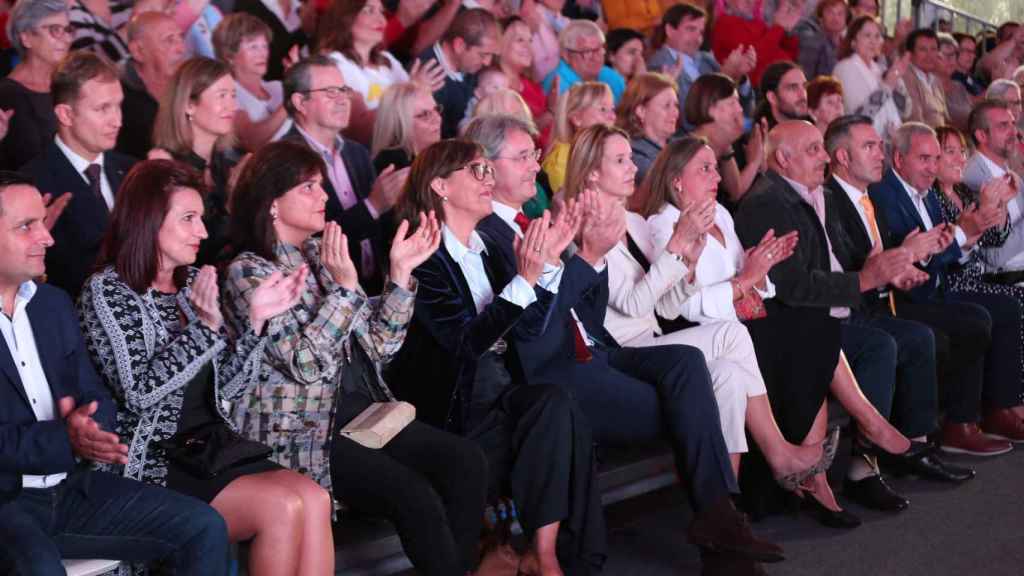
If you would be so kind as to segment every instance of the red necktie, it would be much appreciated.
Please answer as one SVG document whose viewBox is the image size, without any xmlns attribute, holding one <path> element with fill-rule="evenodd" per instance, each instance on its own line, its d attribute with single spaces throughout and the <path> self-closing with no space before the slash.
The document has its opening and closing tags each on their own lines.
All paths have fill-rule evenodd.
<svg viewBox="0 0 1024 576">
<path fill-rule="evenodd" d="M 570 316 L 569 320 L 573 329 L 575 358 L 577 362 L 582 363 L 589 362 L 592 358 L 592 354 L 588 347 L 581 331 L 578 323 L 574 317 Z"/>
<path fill-rule="evenodd" d="M 523 234 L 525 234 L 529 225 L 530 221 L 523 212 L 517 212 L 514 218 L 514 221 L 518 226 Z"/>
</svg>

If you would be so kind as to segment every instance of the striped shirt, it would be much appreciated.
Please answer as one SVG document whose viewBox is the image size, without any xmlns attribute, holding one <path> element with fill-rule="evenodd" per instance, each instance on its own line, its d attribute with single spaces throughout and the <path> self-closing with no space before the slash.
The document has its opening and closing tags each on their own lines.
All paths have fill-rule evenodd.
<svg viewBox="0 0 1024 576">
<path fill-rule="evenodd" d="M 71 46 L 71 50 L 89 49 L 107 58 L 116 64 L 120 63 L 130 56 L 127 44 L 117 31 L 129 21 L 132 11 L 132 3 L 122 0 L 111 0 L 109 4 L 112 16 L 110 26 L 101 20 L 84 6 L 79 0 L 75 0 L 70 6 L 69 16 L 70 22 L 74 30 L 74 38 Z"/>
</svg>

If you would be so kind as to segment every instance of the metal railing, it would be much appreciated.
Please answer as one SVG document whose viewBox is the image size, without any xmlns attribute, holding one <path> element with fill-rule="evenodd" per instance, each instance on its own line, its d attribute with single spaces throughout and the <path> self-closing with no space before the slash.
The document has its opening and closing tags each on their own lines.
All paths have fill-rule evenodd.
<svg viewBox="0 0 1024 576">
<path fill-rule="evenodd" d="M 948 31 L 963 32 L 974 35 L 987 30 L 995 30 L 999 24 L 991 22 L 980 16 L 970 13 L 937 0 L 884 0 L 882 11 L 883 24 L 890 32 L 894 29 L 896 22 L 908 18 L 912 20 L 915 28 L 922 27 L 938 28 L 941 19 L 949 23 Z"/>
</svg>

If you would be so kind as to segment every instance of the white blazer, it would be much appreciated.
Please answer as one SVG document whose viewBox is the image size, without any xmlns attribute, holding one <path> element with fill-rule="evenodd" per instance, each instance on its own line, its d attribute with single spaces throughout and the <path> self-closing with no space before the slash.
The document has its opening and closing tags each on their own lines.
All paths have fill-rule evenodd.
<svg viewBox="0 0 1024 576">
<path fill-rule="evenodd" d="M 683 285 L 690 272 L 680 258 L 662 249 L 656 257 L 654 247 L 647 223 L 639 214 L 628 212 L 626 216 L 628 233 L 651 264 L 650 270 L 646 273 L 641 265 L 630 253 L 624 240 L 617 243 L 606 256 L 608 269 L 609 295 L 608 309 L 605 318 L 605 327 L 620 345 L 629 345 L 635 339 L 661 333 L 655 314 L 658 300 L 675 287 Z"/>
<path fill-rule="evenodd" d="M 726 320 L 737 320 L 733 298 L 733 288 L 730 281 L 741 269 L 745 258 L 745 252 L 735 231 L 732 217 L 722 205 L 716 203 L 715 223 L 721 231 L 725 241 L 724 246 L 713 235 L 708 235 L 707 242 L 696 266 L 694 284 L 688 288 L 679 287 L 658 301 L 657 313 L 667 319 L 674 319 L 681 315 L 692 322 L 705 323 Z M 673 204 L 666 203 L 658 213 L 647 219 L 656 254 L 663 252 L 671 236 L 680 212 Z M 764 300 L 775 296 L 775 287 L 766 277 L 766 290 L 757 290 Z"/>
</svg>

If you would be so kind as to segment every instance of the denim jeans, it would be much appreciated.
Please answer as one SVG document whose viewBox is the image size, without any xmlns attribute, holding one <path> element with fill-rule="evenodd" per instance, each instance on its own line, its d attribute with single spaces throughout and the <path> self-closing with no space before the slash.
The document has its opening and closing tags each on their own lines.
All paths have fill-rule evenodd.
<svg viewBox="0 0 1024 576">
<path fill-rule="evenodd" d="M 61 484 L 47 489 L 24 489 L 12 500 L 0 504 L 0 574 L 65 575 L 60 559 L 103 558 L 143 563 L 168 558 L 177 575 L 222 576 L 228 573 L 229 547 L 225 522 L 217 512 L 199 500 L 167 490 L 103 472 L 76 470 Z"/>
</svg>

